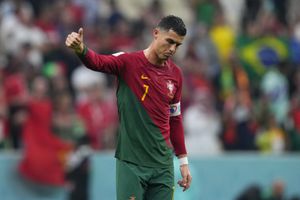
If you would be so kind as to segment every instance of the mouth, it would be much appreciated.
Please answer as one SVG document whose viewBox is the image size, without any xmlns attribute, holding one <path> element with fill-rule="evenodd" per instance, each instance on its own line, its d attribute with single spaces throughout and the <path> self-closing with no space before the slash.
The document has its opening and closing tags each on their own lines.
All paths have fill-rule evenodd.
<svg viewBox="0 0 300 200">
<path fill-rule="evenodd" d="M 163 55 L 168 58 L 172 56 L 172 54 L 167 53 L 165 54 Z"/>
</svg>

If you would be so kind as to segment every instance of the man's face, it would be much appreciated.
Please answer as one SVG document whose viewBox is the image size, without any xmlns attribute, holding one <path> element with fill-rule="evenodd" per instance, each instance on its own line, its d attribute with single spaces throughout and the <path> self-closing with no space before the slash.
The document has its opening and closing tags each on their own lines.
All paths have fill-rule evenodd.
<svg viewBox="0 0 300 200">
<path fill-rule="evenodd" d="M 155 42 L 155 51 L 159 59 L 163 60 L 167 60 L 170 57 L 174 55 L 178 47 L 181 45 L 184 38 L 184 36 L 182 36 L 178 35 L 175 31 L 171 30 L 166 31 L 161 29 L 154 29 L 153 33 Z"/>
</svg>

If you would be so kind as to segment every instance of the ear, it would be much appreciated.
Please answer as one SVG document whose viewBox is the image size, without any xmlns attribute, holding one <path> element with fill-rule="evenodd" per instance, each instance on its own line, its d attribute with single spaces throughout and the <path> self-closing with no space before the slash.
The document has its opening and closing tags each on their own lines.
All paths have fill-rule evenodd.
<svg viewBox="0 0 300 200">
<path fill-rule="evenodd" d="M 153 34 L 152 32 L 154 39 L 157 39 L 158 36 L 160 31 L 159 30 L 158 28 L 154 28 L 153 30 Z"/>
</svg>

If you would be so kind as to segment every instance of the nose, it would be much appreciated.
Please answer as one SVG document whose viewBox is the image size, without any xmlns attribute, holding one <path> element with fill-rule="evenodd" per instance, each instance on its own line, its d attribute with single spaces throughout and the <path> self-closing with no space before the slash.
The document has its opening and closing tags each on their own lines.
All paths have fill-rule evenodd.
<svg viewBox="0 0 300 200">
<path fill-rule="evenodd" d="M 174 45 L 171 45 L 170 49 L 169 49 L 172 54 L 176 53 L 175 52 L 177 47 L 176 44 L 172 44 Z"/>
</svg>

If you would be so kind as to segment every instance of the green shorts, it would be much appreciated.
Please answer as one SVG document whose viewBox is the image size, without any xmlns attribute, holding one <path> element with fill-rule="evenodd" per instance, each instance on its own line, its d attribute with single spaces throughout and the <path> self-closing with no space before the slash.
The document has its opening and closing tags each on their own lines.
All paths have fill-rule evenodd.
<svg viewBox="0 0 300 200">
<path fill-rule="evenodd" d="M 117 200 L 172 200 L 174 192 L 174 168 L 173 166 L 165 168 L 158 168 L 142 167 L 134 164 L 116 159 L 116 180 Z"/>
</svg>

